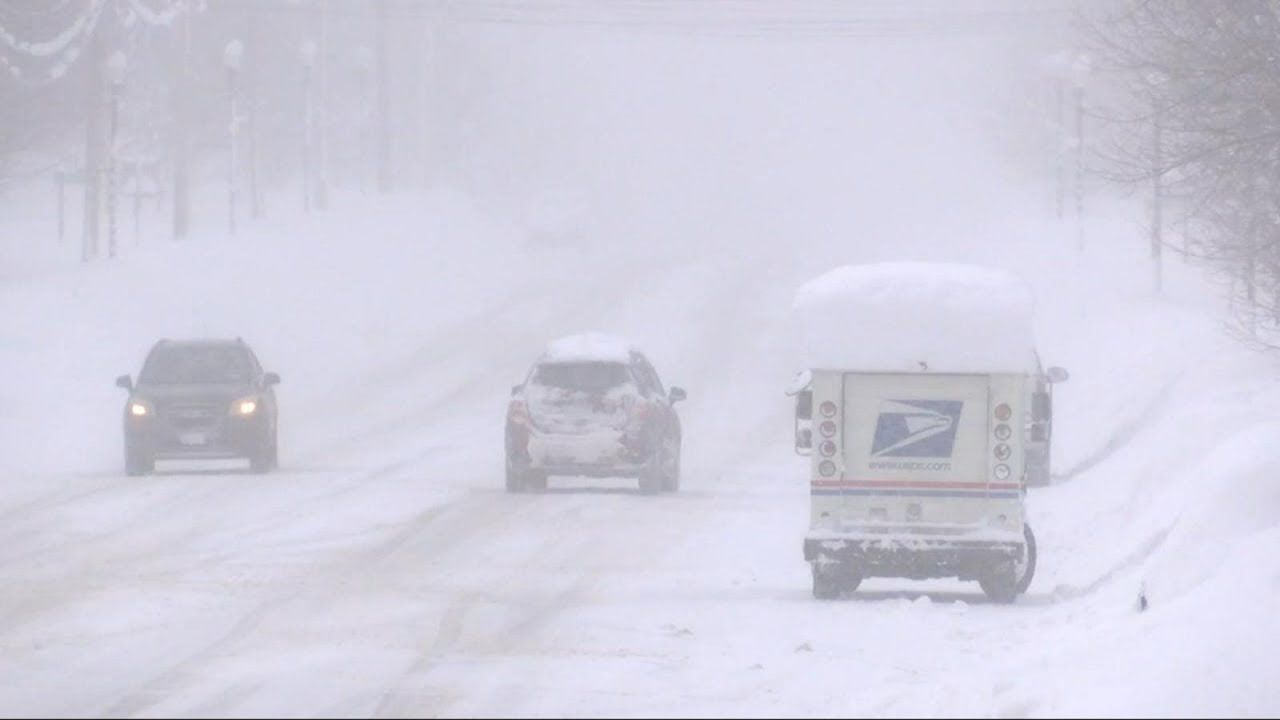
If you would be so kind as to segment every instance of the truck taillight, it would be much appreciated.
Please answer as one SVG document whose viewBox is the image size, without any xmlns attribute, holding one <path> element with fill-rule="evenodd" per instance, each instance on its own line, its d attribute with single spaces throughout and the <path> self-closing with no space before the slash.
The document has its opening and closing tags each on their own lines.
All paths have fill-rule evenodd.
<svg viewBox="0 0 1280 720">
<path fill-rule="evenodd" d="M 1001 422 L 1007 422 L 1012 416 L 1012 411 L 1011 406 L 1005 403 L 998 404 L 994 411 L 995 418 Z"/>
<path fill-rule="evenodd" d="M 836 464 L 830 460 L 823 460 L 819 466 L 819 472 L 822 476 L 827 477 L 834 475 L 836 471 Z"/>
<path fill-rule="evenodd" d="M 1012 434 L 1012 431 L 1009 425 L 1005 424 L 998 424 L 994 430 L 994 434 L 997 439 L 1001 441 L 1008 441 Z"/>
<path fill-rule="evenodd" d="M 821 443 L 820 448 L 821 454 L 825 457 L 831 457 L 835 455 L 837 450 L 837 445 L 832 441 L 828 440 Z"/>
<path fill-rule="evenodd" d="M 820 431 L 823 437 L 831 438 L 834 437 L 837 431 L 837 426 L 835 422 L 827 419 L 820 424 Z"/>
<path fill-rule="evenodd" d="M 831 401 L 824 401 L 820 406 L 820 411 L 823 417 L 830 418 L 834 418 L 838 411 L 837 405 Z"/>
</svg>

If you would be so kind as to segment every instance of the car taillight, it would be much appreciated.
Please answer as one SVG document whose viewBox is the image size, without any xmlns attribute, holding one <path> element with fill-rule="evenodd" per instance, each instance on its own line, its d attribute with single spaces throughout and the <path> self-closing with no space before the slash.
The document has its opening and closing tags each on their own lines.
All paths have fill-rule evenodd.
<svg viewBox="0 0 1280 720">
<path fill-rule="evenodd" d="M 515 399 L 510 402 L 508 410 L 508 420 L 513 423 L 526 426 L 530 424 L 528 409 L 525 402 L 521 400 Z"/>
<path fill-rule="evenodd" d="M 650 407 L 648 403 L 637 399 L 629 403 L 628 414 L 633 418 L 639 420 L 647 416 L 650 411 Z"/>
</svg>

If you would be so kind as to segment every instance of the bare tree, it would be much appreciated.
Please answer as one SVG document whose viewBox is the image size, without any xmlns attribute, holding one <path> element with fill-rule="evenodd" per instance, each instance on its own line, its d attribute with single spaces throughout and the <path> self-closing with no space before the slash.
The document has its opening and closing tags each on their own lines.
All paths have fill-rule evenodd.
<svg viewBox="0 0 1280 720">
<path fill-rule="evenodd" d="M 1112 181 L 1133 185 L 1153 183 L 1153 238 L 1159 245 L 1172 244 L 1158 235 L 1166 199 L 1176 199 L 1177 224 L 1185 230 L 1181 249 L 1232 279 L 1232 299 L 1243 333 L 1252 341 L 1275 346 L 1280 335 L 1280 214 L 1275 185 L 1280 178 L 1280 3 L 1275 0 L 1129 0 L 1100 7 L 1082 16 L 1098 67 L 1117 91 L 1112 102 L 1097 112 L 1107 128 L 1108 141 L 1096 171 Z"/>
</svg>

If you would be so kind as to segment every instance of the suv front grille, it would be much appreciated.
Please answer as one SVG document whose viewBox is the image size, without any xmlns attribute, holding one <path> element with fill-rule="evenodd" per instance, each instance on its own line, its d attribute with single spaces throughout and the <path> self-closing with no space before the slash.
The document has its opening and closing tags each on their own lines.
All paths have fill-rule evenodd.
<svg viewBox="0 0 1280 720">
<path fill-rule="evenodd" d="M 220 415 L 218 408 L 210 405 L 176 405 L 162 408 L 160 412 L 161 417 L 174 427 L 181 428 L 190 428 L 207 427 L 216 423 Z"/>
</svg>

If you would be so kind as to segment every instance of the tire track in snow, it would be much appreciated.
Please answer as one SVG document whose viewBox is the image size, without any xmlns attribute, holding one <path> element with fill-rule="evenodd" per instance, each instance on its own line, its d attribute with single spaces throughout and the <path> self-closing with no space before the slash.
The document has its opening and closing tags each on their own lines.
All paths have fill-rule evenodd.
<svg viewBox="0 0 1280 720">
<path fill-rule="evenodd" d="M 185 683 L 192 680 L 198 668 L 217 659 L 239 642 L 252 636 L 273 613 L 282 612 L 292 603 L 312 597 L 314 593 L 332 589 L 329 580 L 337 580 L 336 585 L 357 584 L 357 580 L 374 572 L 378 565 L 406 548 L 417 545 L 434 535 L 449 534 L 464 541 L 468 533 L 483 530 L 507 517 L 506 508 L 496 505 L 473 507 L 484 498 L 471 496 L 425 510 L 400 529 L 373 547 L 349 553 L 320 567 L 309 567 L 309 581 L 289 590 L 259 601 L 216 640 L 180 661 L 110 705 L 102 714 L 111 717 L 129 717 L 145 712 L 180 694 L 176 691 Z M 443 523 L 453 515 L 454 522 Z"/>
</svg>

